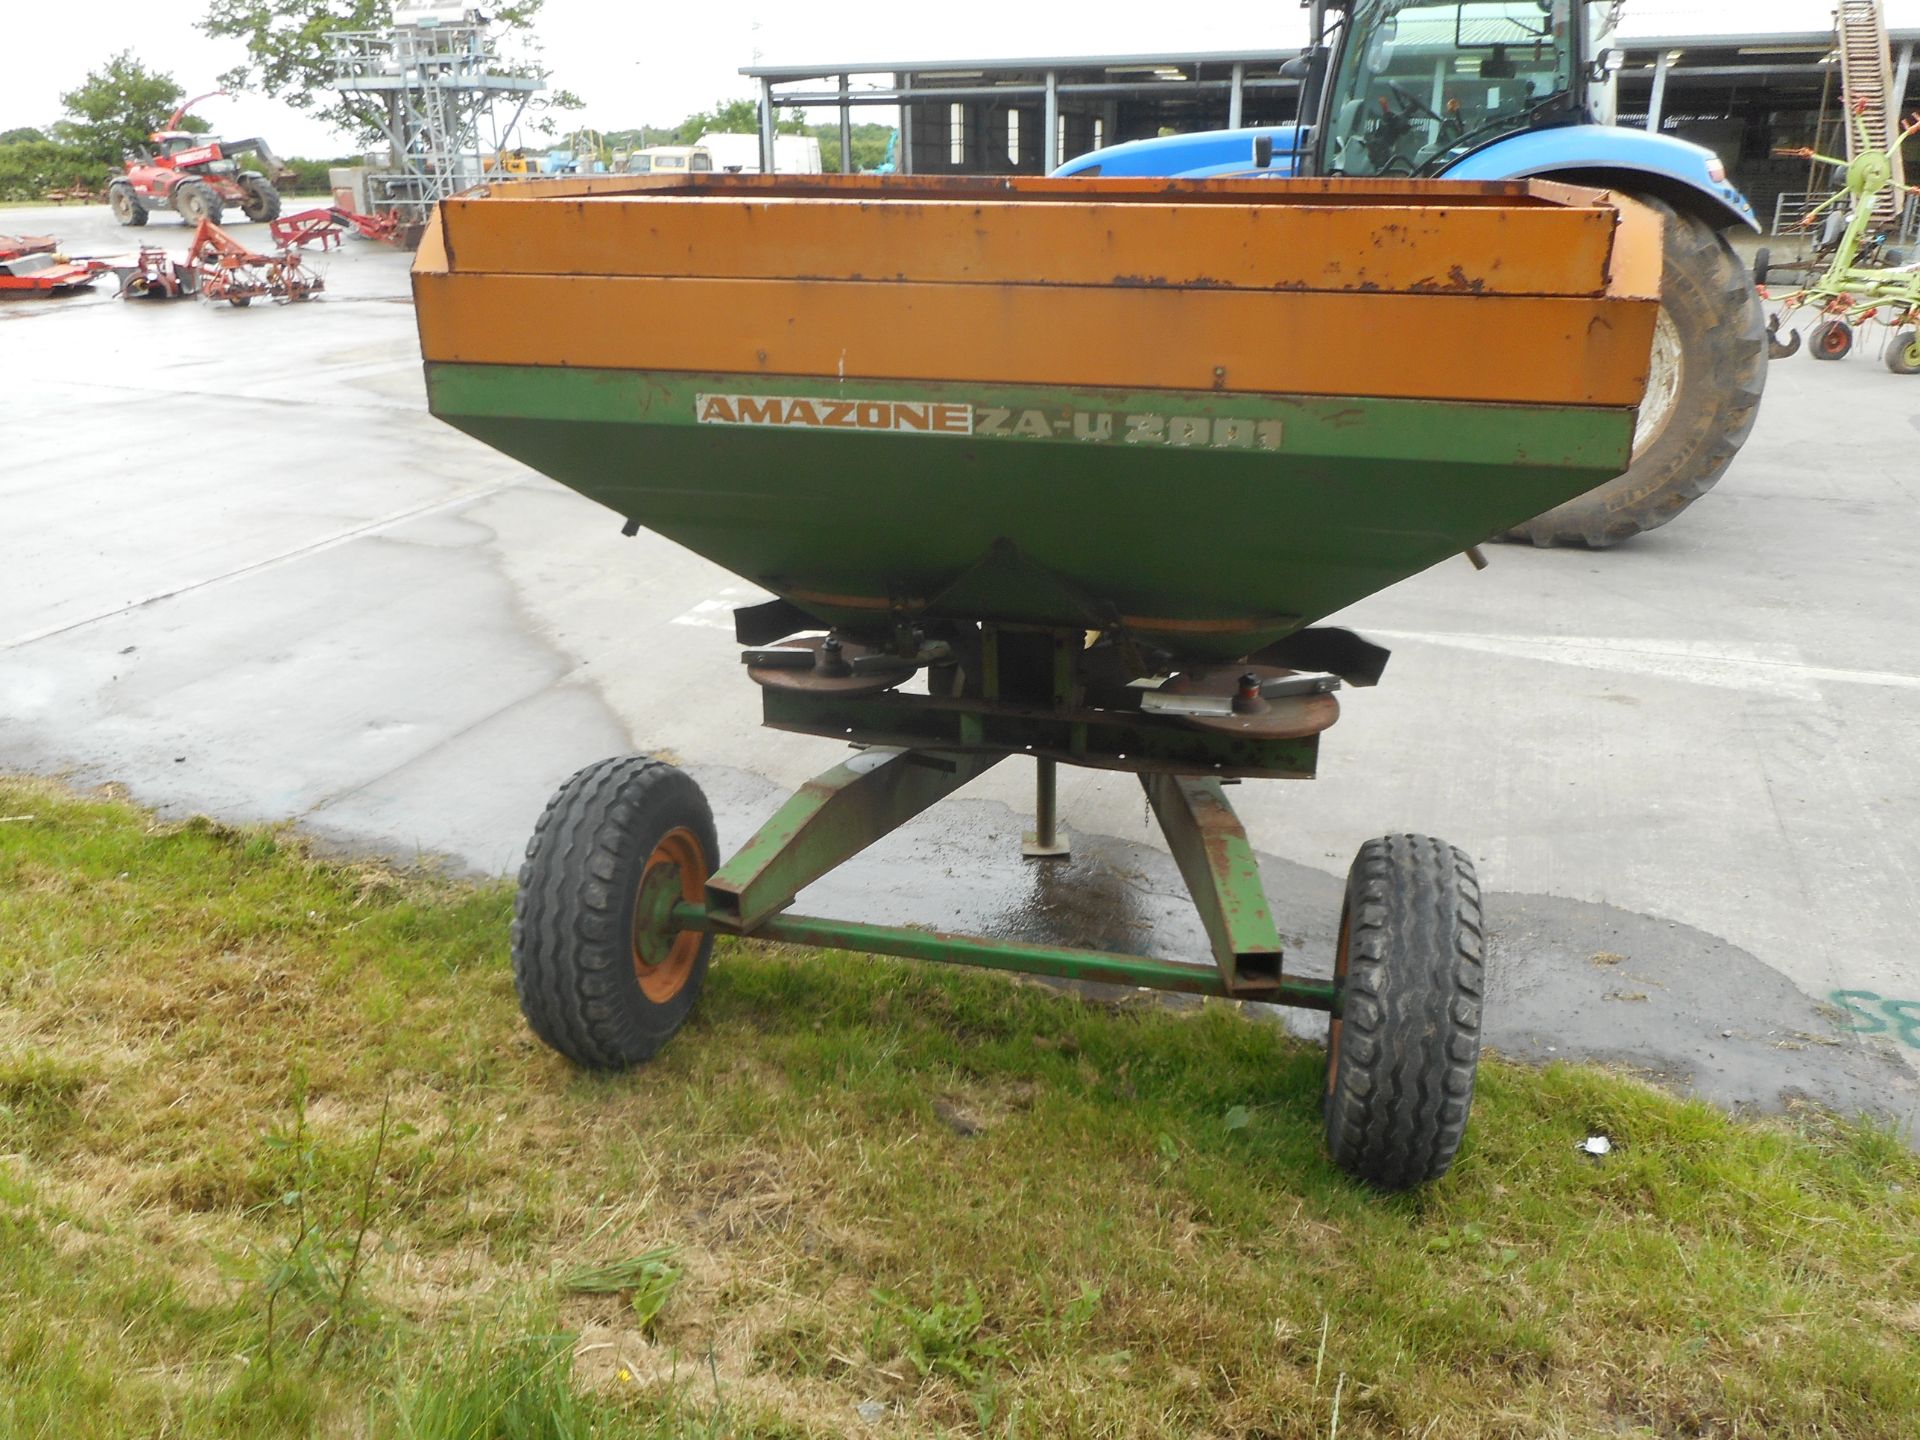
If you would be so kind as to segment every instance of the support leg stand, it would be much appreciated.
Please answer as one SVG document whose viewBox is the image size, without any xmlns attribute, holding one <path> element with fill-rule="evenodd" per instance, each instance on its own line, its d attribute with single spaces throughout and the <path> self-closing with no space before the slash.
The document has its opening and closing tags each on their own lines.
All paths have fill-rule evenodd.
<svg viewBox="0 0 1920 1440">
<path fill-rule="evenodd" d="M 1059 827 L 1057 799 L 1057 760 L 1041 757 L 1036 760 L 1036 828 L 1023 836 L 1022 855 L 1030 859 L 1064 859 L 1070 857 L 1071 849 L 1068 835 Z"/>
</svg>

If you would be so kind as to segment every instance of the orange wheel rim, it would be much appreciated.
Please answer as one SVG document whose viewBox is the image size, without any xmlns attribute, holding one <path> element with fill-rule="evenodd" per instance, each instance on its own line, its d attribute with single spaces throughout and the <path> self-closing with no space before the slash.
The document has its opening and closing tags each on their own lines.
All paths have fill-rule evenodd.
<svg viewBox="0 0 1920 1440">
<path fill-rule="evenodd" d="M 679 901 L 701 902 L 709 872 L 706 856 L 696 836 L 683 826 L 663 836 L 647 859 L 637 886 L 632 927 L 632 953 L 636 978 L 644 997 L 656 1004 L 669 1001 L 682 990 L 691 974 L 703 940 L 701 932 L 675 928 L 669 916 L 673 905 Z"/>
<path fill-rule="evenodd" d="M 1337 943 L 1334 973 L 1335 999 L 1336 1006 L 1343 1000 L 1344 982 L 1348 973 L 1348 951 L 1350 936 L 1350 907 L 1343 905 Z M 1343 1021 L 1337 1009 L 1330 1016 L 1328 1038 L 1328 1054 L 1326 1087 L 1329 1096 L 1333 1091 L 1341 1049 Z"/>
</svg>

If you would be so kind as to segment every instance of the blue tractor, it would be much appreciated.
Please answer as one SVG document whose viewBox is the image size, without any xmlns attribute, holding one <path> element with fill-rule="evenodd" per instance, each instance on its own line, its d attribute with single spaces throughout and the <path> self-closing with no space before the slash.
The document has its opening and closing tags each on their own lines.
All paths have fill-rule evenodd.
<svg viewBox="0 0 1920 1440">
<path fill-rule="evenodd" d="M 1609 42 L 1620 4 L 1570 0 L 1311 0 L 1311 48 L 1282 72 L 1301 80 L 1301 124 L 1179 135 L 1124 143 L 1071 160 L 1057 174 L 1192 177 L 1259 174 L 1488 180 L 1537 177 L 1618 190 L 1652 206 L 1666 220 L 1662 302 L 1630 469 L 1619 478 L 1522 526 L 1506 538 L 1603 547 L 1663 524 L 1709 489 L 1724 472 L 1752 427 L 1766 372 L 1766 333 L 1755 287 L 1724 236 L 1735 225 L 1759 229 L 1752 210 L 1711 150 L 1656 133 L 1614 127 Z"/>
</svg>

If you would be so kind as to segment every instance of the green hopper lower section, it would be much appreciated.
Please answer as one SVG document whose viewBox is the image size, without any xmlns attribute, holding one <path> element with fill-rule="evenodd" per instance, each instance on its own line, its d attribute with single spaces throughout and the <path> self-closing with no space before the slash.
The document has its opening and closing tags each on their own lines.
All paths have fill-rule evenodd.
<svg viewBox="0 0 1920 1440">
<path fill-rule="evenodd" d="M 1627 467 L 1634 417 L 1632 409 L 1158 391 L 1139 392 L 429 362 L 426 375 L 433 414 L 579 492 L 838 626 L 875 625 L 891 611 L 935 618 L 1097 629 L 1118 623 L 1187 661 L 1232 660 L 1615 477 Z"/>
</svg>

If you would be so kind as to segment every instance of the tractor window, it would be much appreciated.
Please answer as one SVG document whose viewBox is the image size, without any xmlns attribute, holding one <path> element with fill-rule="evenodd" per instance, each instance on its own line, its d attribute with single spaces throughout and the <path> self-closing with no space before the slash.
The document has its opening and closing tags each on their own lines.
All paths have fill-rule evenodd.
<svg viewBox="0 0 1920 1440">
<path fill-rule="evenodd" d="M 1568 27 L 1578 21 L 1574 0 L 1477 0 L 1473 3 L 1421 3 L 1417 0 L 1356 0 L 1342 44 L 1327 109 L 1325 167 L 1331 174 L 1411 176 L 1436 171 L 1451 153 L 1530 126 L 1571 90 L 1574 49 Z"/>
</svg>

